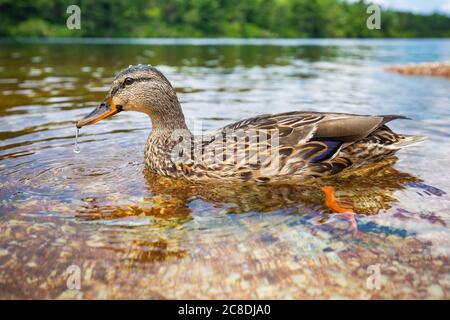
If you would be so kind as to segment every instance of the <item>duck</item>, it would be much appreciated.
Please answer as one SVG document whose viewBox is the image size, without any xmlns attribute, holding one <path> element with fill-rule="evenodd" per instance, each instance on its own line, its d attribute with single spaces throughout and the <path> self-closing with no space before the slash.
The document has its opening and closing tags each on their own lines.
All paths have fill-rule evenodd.
<svg viewBox="0 0 450 320">
<path fill-rule="evenodd" d="M 150 117 L 152 128 L 144 149 L 144 159 L 146 167 L 152 172 L 159 175 L 185 179 L 196 182 L 205 181 L 227 183 L 249 182 L 260 183 L 293 182 L 313 178 L 325 178 L 360 169 L 393 157 L 398 150 L 418 144 L 426 137 L 395 133 L 386 125 L 391 121 L 410 118 L 400 115 L 363 115 L 335 112 L 295 111 L 273 114 L 264 114 L 241 120 L 212 131 L 199 135 L 193 135 L 187 126 L 184 114 L 175 89 L 161 71 L 150 65 L 135 65 L 124 69 L 116 75 L 104 100 L 89 114 L 75 123 L 78 129 L 87 125 L 91 125 L 122 112 L 134 111 L 143 113 Z M 328 205 L 338 211 L 344 210 L 336 204 L 333 194 L 334 188 L 326 186 L 323 190 L 327 197 Z"/>
</svg>

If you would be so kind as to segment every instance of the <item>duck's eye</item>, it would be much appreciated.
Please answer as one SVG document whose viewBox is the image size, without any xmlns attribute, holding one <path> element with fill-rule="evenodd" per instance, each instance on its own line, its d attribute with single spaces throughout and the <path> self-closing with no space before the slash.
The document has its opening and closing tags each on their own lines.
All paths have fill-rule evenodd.
<svg viewBox="0 0 450 320">
<path fill-rule="evenodd" d="M 127 78 L 124 80 L 124 84 L 128 86 L 129 85 L 131 85 L 134 81 L 134 79 L 132 78 Z"/>
</svg>

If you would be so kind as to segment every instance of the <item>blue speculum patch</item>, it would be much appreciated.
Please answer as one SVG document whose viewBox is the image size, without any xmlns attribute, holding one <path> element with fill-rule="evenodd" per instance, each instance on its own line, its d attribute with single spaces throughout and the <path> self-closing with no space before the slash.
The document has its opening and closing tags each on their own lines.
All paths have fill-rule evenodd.
<svg viewBox="0 0 450 320">
<path fill-rule="evenodd" d="M 317 163 L 326 160 L 330 159 L 339 149 L 342 144 L 342 142 L 341 141 L 333 140 L 315 140 L 324 143 L 327 147 L 325 151 L 311 160 L 312 163 Z"/>
</svg>

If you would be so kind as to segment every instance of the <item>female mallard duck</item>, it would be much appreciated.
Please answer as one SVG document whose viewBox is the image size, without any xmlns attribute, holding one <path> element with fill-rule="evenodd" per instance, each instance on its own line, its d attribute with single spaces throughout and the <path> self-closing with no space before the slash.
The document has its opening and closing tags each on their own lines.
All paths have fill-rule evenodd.
<svg viewBox="0 0 450 320">
<path fill-rule="evenodd" d="M 91 113 L 77 123 L 78 128 L 95 123 L 122 111 L 138 111 L 151 116 L 152 130 L 145 147 L 145 163 L 150 170 L 162 175 L 180 177 L 195 180 L 218 179 L 228 181 L 250 181 L 259 182 L 300 180 L 309 177 L 328 176 L 378 162 L 391 156 L 400 149 L 422 141 L 423 137 L 401 135 L 393 132 L 386 125 L 390 120 L 407 118 L 395 115 L 371 116 L 336 113 L 302 112 L 298 111 L 276 114 L 266 114 L 239 121 L 224 127 L 206 136 L 193 136 L 187 127 L 183 113 L 175 91 L 164 75 L 154 67 L 143 65 L 129 67 L 117 74 L 105 100 Z"/>
</svg>

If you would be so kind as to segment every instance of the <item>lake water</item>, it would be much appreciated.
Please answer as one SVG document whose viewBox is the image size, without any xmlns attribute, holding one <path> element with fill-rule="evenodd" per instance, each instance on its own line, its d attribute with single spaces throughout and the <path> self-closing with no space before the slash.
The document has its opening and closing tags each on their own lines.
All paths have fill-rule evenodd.
<svg viewBox="0 0 450 320">
<path fill-rule="evenodd" d="M 450 80 L 446 78 L 398 75 L 384 70 L 389 65 L 450 60 L 450 40 L 233 40 L 109 39 L 103 40 L 51 40 L 44 43 L 1 41 L 0 49 L 0 298 L 288 298 L 449 298 L 450 278 L 450 180 Z M 234 121 L 259 114 L 297 110 L 331 111 L 365 114 L 400 114 L 410 117 L 413 121 L 394 121 L 391 126 L 395 131 L 428 136 L 426 143 L 399 152 L 397 163 L 371 175 L 334 182 L 338 200 L 357 210 L 357 232 L 351 231 L 348 220 L 324 207 L 319 184 L 266 186 L 248 186 L 195 185 L 146 173 L 143 162 L 143 147 L 151 128 L 150 120 L 139 113 L 122 113 L 96 125 L 82 128 L 79 139 L 80 153 L 74 153 L 75 122 L 87 113 L 103 99 L 116 72 L 129 65 L 139 63 L 156 65 L 175 86 L 189 123 L 202 123 L 204 129 L 213 129 Z M 76 275 L 69 270 L 80 270 L 80 291 L 66 285 Z"/>
</svg>

